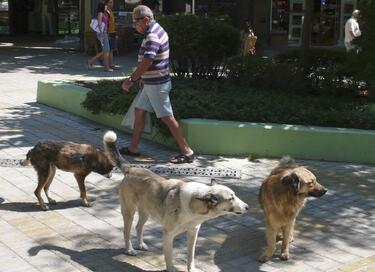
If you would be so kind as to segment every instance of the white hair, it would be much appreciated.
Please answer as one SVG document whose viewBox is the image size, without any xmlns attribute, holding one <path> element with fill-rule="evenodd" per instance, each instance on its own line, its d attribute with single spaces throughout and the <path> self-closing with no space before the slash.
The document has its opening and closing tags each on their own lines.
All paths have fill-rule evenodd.
<svg viewBox="0 0 375 272">
<path fill-rule="evenodd" d="M 352 12 L 352 16 L 354 17 L 358 17 L 360 13 L 361 12 L 357 9 L 356 9 Z"/>
<path fill-rule="evenodd" d="M 154 17 L 152 10 L 148 7 L 144 5 L 139 5 L 133 9 L 133 18 L 141 18 L 148 17 L 152 19 L 153 21 Z"/>
</svg>

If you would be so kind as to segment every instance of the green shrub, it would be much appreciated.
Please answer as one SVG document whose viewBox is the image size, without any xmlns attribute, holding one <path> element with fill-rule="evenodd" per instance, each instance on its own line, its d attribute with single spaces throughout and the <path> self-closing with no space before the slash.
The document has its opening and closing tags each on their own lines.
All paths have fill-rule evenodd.
<svg viewBox="0 0 375 272">
<path fill-rule="evenodd" d="M 347 68 L 346 64 L 348 57 L 344 51 L 313 49 L 311 52 L 311 64 L 308 75 L 304 77 L 298 66 L 299 60 L 299 50 L 295 50 L 279 55 L 274 58 L 262 58 L 251 56 L 237 56 L 230 59 L 227 66 L 228 71 L 227 77 L 237 84 L 254 88 L 268 90 L 276 90 L 285 92 L 300 93 L 311 93 L 317 95 L 350 96 L 355 96 L 362 95 L 365 84 L 360 78 L 353 76 L 354 72 Z"/>
<path fill-rule="evenodd" d="M 251 122 L 262 122 L 339 127 L 369 129 L 375 129 L 375 100 L 367 97 L 350 97 L 344 96 L 338 97 L 332 96 L 314 95 L 306 93 L 296 93 L 292 95 L 290 93 L 268 90 L 267 92 L 257 89 L 239 86 L 225 80 L 219 81 L 183 79 L 173 78 L 173 88 L 170 95 L 176 119 L 195 118 L 201 118 L 234 121 Z M 125 113 L 136 94 L 136 88 L 129 94 L 124 94 L 119 88 L 120 83 L 115 81 L 111 82 L 104 81 L 99 83 L 89 94 L 83 106 L 93 112 L 102 111 L 110 113 Z M 165 126 L 158 119 L 156 126 L 164 129 L 165 134 L 169 134 Z M 113 103 L 109 100 L 118 100 Z"/>
<path fill-rule="evenodd" d="M 224 22 L 204 17 L 179 14 L 181 15 L 171 15 L 159 18 L 159 22 L 165 29 L 169 35 L 170 43 L 170 62 L 172 70 L 177 76 L 200 78 L 211 78 L 215 79 L 221 76 L 226 59 L 238 53 L 240 45 L 240 38 L 239 31 L 232 26 Z"/>
<path fill-rule="evenodd" d="M 285 62 L 286 63 L 277 62 L 270 58 L 257 57 L 250 55 L 246 56 L 237 56 L 230 59 L 227 65 L 227 78 L 237 84 L 254 88 L 266 90 L 277 90 L 290 92 L 301 91 L 304 85 L 301 76 L 297 67 L 293 62 L 289 63 Z"/>
<path fill-rule="evenodd" d="M 100 80 L 97 84 L 87 95 L 86 99 L 82 103 L 83 107 L 95 114 L 102 112 L 106 112 L 116 114 L 121 114 L 125 113 L 130 106 L 137 92 L 138 88 L 137 84 L 132 85 L 130 93 L 125 94 L 121 89 L 122 81 L 106 80 Z"/>
<path fill-rule="evenodd" d="M 370 95 L 375 96 L 375 75 L 374 71 L 375 63 L 375 1 L 371 1 L 360 1 L 360 5 L 361 15 L 359 22 L 363 35 L 356 41 L 363 50 L 358 54 L 352 53 L 346 67 L 349 69 L 352 69 L 357 77 L 366 80 L 368 84 L 368 91 Z"/>
</svg>

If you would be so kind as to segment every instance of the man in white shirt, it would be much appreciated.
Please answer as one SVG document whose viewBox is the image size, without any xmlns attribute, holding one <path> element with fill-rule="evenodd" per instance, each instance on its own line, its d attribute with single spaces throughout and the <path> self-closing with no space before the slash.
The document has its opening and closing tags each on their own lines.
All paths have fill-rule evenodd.
<svg viewBox="0 0 375 272">
<path fill-rule="evenodd" d="M 345 25 L 345 38 L 344 42 L 347 52 L 351 51 L 351 50 L 355 49 L 355 45 L 352 44 L 352 41 L 357 37 L 361 36 L 361 32 L 359 28 L 359 23 L 358 25 L 357 19 L 359 18 L 360 12 L 359 10 L 353 10 L 351 18 L 348 19 Z"/>
</svg>

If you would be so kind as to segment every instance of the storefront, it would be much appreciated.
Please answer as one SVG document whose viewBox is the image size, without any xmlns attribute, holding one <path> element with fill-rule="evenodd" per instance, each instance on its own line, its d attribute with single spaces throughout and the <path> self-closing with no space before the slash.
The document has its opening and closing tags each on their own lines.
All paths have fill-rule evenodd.
<svg viewBox="0 0 375 272">
<path fill-rule="evenodd" d="M 346 20 L 350 17 L 352 12 L 357 6 L 357 0 L 315 0 L 313 13 L 311 41 L 312 46 L 342 46 L 344 38 L 344 27 Z M 300 46 L 305 6 L 305 0 L 271 0 L 269 7 L 269 33 L 271 46 L 277 46 L 276 42 L 280 43 L 279 46 Z M 278 39 L 274 37 L 279 37 Z"/>
<path fill-rule="evenodd" d="M 22 35 L 27 34 L 57 35 L 72 34 L 78 34 L 80 31 L 80 0 L 0 0 L 0 34 Z"/>
</svg>

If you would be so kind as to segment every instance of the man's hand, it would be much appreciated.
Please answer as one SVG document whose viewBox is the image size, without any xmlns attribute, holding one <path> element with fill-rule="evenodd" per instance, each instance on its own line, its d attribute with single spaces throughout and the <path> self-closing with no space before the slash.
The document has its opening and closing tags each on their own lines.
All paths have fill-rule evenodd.
<svg viewBox="0 0 375 272">
<path fill-rule="evenodd" d="M 130 79 L 130 78 L 126 80 L 122 83 L 122 87 L 121 85 L 123 91 L 129 92 L 129 90 L 133 84 L 133 83 Z"/>
</svg>

